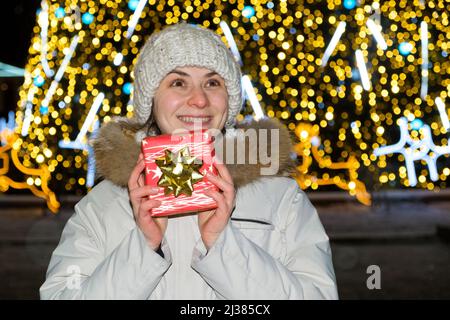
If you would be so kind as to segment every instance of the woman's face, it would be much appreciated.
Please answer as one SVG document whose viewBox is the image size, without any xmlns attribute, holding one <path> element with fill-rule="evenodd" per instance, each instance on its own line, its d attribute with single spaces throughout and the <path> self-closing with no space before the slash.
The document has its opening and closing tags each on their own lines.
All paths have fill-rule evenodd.
<svg viewBox="0 0 450 320">
<path fill-rule="evenodd" d="M 228 94 L 225 85 L 224 79 L 216 73 L 206 68 L 190 67 L 177 68 L 171 72 L 163 79 L 154 96 L 154 114 L 156 122 L 162 133 L 167 134 L 173 133 L 177 129 L 184 129 L 188 130 L 201 129 L 209 129 L 213 128 L 221 130 L 224 126 L 228 115 Z"/>
</svg>

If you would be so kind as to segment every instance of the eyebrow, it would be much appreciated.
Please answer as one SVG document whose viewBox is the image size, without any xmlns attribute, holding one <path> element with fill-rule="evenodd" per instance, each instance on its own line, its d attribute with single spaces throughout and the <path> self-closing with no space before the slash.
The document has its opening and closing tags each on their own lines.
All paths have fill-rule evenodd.
<svg viewBox="0 0 450 320">
<path fill-rule="evenodd" d="M 168 73 L 171 74 L 177 74 L 181 76 L 190 77 L 190 75 L 182 71 L 178 70 L 174 70 Z M 213 71 L 208 73 L 203 76 L 204 78 L 211 77 L 211 76 L 218 75 L 217 72 Z"/>
</svg>

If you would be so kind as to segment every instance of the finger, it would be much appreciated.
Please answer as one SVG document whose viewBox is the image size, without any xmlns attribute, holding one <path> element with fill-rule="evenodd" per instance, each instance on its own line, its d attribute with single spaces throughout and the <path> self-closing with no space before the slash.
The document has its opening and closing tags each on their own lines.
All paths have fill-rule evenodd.
<svg viewBox="0 0 450 320">
<path fill-rule="evenodd" d="M 140 186 L 144 186 L 145 184 L 145 179 L 144 174 L 140 174 L 138 180 L 138 185 Z M 139 154 L 138 161 L 143 161 L 144 165 L 144 170 L 145 168 L 145 161 L 143 153 L 142 152 Z"/>
<path fill-rule="evenodd" d="M 138 185 L 141 187 L 145 185 L 145 179 L 144 174 L 140 174 L 138 180 Z"/>
<path fill-rule="evenodd" d="M 234 192 L 234 188 L 229 192 L 227 191 L 222 193 L 218 192 L 216 193 L 219 195 L 222 197 L 223 197 L 224 201 L 227 205 L 227 208 L 234 208 L 236 201 L 236 193 Z M 214 193 L 214 191 L 213 190 L 209 190 L 209 191 Z"/>
<path fill-rule="evenodd" d="M 152 209 L 160 206 L 161 205 L 161 201 L 157 200 L 149 199 L 151 200 L 147 200 L 142 203 L 139 212 L 140 218 L 143 218 L 149 215 L 151 210 Z"/>
<path fill-rule="evenodd" d="M 233 185 L 233 180 L 231 175 L 228 169 L 225 164 L 221 163 L 216 163 L 216 167 L 218 170 L 221 177 L 225 179 L 224 180 Z"/>
<path fill-rule="evenodd" d="M 216 214 L 220 215 L 221 216 L 229 216 L 229 207 L 226 201 L 224 196 L 218 192 L 208 190 L 204 192 L 206 193 L 205 194 L 215 200 L 218 206 L 218 210 L 216 210 Z"/>
<path fill-rule="evenodd" d="M 138 187 L 139 187 L 138 180 L 141 173 L 144 169 L 145 168 L 145 164 L 143 160 L 140 160 L 136 165 L 133 170 L 129 178 L 128 185 L 129 189 L 132 190 Z"/>
<path fill-rule="evenodd" d="M 200 219 L 199 221 L 203 222 L 208 220 L 215 212 L 216 210 L 212 209 L 214 210 L 210 210 L 200 211 L 198 213 L 198 218 Z"/>
<path fill-rule="evenodd" d="M 150 195 L 154 195 L 158 194 L 159 190 L 159 188 L 158 187 L 148 186 L 143 186 L 130 191 L 130 198 L 134 199 L 132 200 L 137 200 L 148 196 Z"/>
<path fill-rule="evenodd" d="M 162 216 L 164 217 L 153 217 L 154 222 L 162 229 L 160 230 L 165 230 L 167 226 L 168 221 L 168 217 L 166 216 Z"/>
<path fill-rule="evenodd" d="M 168 221 L 168 217 L 166 216 L 157 216 L 152 218 L 154 219 L 154 220 L 159 222 L 164 223 Z"/>
<path fill-rule="evenodd" d="M 226 181 L 222 178 L 218 176 L 216 176 L 210 173 L 207 173 L 206 177 L 208 181 L 209 181 L 212 183 L 229 196 L 234 195 L 234 186 Z"/>
</svg>

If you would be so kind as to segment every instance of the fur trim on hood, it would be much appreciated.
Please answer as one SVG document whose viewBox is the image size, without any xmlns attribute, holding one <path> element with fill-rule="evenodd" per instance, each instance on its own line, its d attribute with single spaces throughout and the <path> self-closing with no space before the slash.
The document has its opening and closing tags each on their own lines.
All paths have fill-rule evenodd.
<svg viewBox="0 0 450 320">
<path fill-rule="evenodd" d="M 243 144 L 242 135 L 235 134 L 239 131 L 245 134 L 249 128 L 258 131 L 256 145 L 245 143 L 246 158 L 244 164 L 229 164 L 228 158 L 226 163 L 231 175 L 236 189 L 263 177 L 272 176 L 288 176 L 294 172 L 295 162 L 291 159 L 290 154 L 293 150 L 290 136 L 288 131 L 278 120 L 268 118 L 258 121 L 244 122 L 236 125 L 237 129 L 234 134 L 226 134 L 222 144 L 224 149 L 222 154 L 226 154 L 226 146 L 234 146 L 236 156 L 239 144 Z M 103 125 L 96 138 L 92 141 L 96 160 L 97 174 L 119 186 L 126 187 L 131 173 L 136 164 L 141 148 L 134 138 L 142 126 L 127 119 L 120 118 Z M 267 143 L 268 155 L 269 159 L 278 159 L 278 170 L 270 175 L 262 174 L 262 170 L 269 168 L 271 163 L 267 164 L 260 157 L 259 151 L 261 136 Z M 278 148 L 273 148 L 271 144 L 271 129 L 278 129 Z M 256 164 L 247 163 L 250 154 L 257 155 Z M 216 155 L 220 153 L 216 145 Z M 234 139 L 234 141 L 227 140 Z"/>
</svg>

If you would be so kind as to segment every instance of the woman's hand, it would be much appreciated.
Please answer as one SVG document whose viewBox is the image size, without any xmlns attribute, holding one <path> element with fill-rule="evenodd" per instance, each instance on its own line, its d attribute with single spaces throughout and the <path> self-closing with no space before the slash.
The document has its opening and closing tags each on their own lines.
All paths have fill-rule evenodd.
<svg viewBox="0 0 450 320">
<path fill-rule="evenodd" d="M 235 205 L 235 191 L 232 178 L 228 170 L 224 164 L 218 163 L 217 162 L 216 167 L 219 173 L 219 177 L 209 173 L 205 176 L 209 181 L 218 187 L 223 192 L 219 192 L 210 190 L 205 191 L 205 194 L 215 200 L 218 206 L 216 209 L 208 211 L 199 212 L 198 217 L 198 222 L 202 240 L 208 251 L 211 248 L 221 233 L 225 229 Z"/>
<path fill-rule="evenodd" d="M 150 196 L 158 193 L 158 187 L 153 187 L 145 185 L 143 171 L 145 168 L 144 158 L 142 152 L 139 156 L 138 161 L 129 178 L 128 185 L 129 196 L 132 207 L 135 220 L 137 225 L 143 233 L 151 249 L 156 251 L 159 247 L 162 241 L 165 231 L 167 227 L 168 219 L 167 217 L 151 217 L 151 210 L 156 207 L 160 206 L 161 202 L 157 200 L 152 200 Z"/>
</svg>

